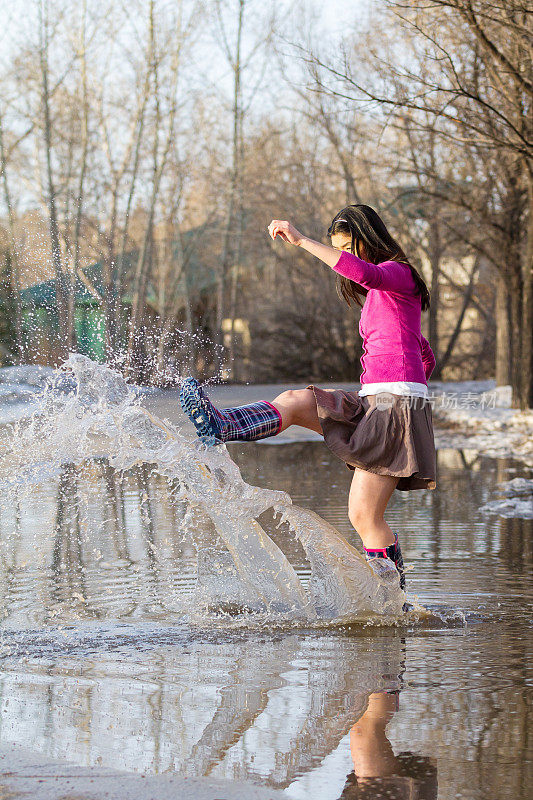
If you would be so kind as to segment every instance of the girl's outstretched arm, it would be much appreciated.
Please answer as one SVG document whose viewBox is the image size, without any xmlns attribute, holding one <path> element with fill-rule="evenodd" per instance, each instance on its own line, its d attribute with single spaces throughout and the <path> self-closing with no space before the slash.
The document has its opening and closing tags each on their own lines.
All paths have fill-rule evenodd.
<svg viewBox="0 0 533 800">
<path fill-rule="evenodd" d="M 336 272 L 368 289 L 379 289 L 385 291 L 411 293 L 417 289 L 410 270 L 408 266 L 396 262 L 390 261 L 377 265 L 364 261 L 357 256 L 346 251 L 342 251 L 304 236 L 289 221 L 273 220 L 268 227 L 270 235 L 274 240 L 278 234 L 286 242 L 303 248 L 321 260 Z"/>
</svg>

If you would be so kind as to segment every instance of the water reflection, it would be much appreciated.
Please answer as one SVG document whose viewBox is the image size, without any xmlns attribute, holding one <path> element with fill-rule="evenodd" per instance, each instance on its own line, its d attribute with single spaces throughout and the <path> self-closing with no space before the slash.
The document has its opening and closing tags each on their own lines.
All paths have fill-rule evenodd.
<svg viewBox="0 0 533 800">
<path fill-rule="evenodd" d="M 13 507 L 0 506 L 1 555 L 0 608 L 5 624 L 24 625 L 73 619 L 155 615 L 184 612 L 184 601 L 196 591 L 196 599 L 209 602 L 211 580 L 228 581 L 228 603 L 231 599 L 231 580 L 235 575 L 231 560 L 206 515 L 178 500 L 176 483 L 141 463 L 119 476 L 103 457 L 79 466 L 64 464 L 58 477 L 23 494 Z M 507 479 L 514 465 L 508 460 L 496 462 L 456 451 L 438 451 L 439 492 L 395 493 L 388 514 L 391 526 L 400 532 L 406 560 L 412 566 L 407 589 L 431 604 L 449 596 L 452 589 L 468 596 L 468 584 L 475 582 L 478 592 L 499 590 L 503 594 L 509 589 L 506 575 L 491 568 L 512 567 L 513 577 L 529 575 L 533 556 L 533 521 L 484 517 L 476 511 L 494 492 L 495 484 Z M 319 444 L 309 443 L 278 447 L 255 446 L 233 451 L 246 480 L 289 491 L 295 502 L 317 511 L 358 547 L 358 538 L 347 520 L 346 503 L 349 472 Z M 304 550 L 284 525 L 279 530 L 269 511 L 259 519 L 305 581 L 309 568 Z M 476 572 L 466 569 L 450 570 L 450 563 L 462 559 L 466 568 L 476 558 Z M 295 464 L 305 463 L 305 469 L 295 469 Z"/>
<path fill-rule="evenodd" d="M 500 527 L 500 555 L 505 558 L 516 573 L 521 574 L 525 571 L 530 574 L 530 566 L 533 561 L 533 538 L 532 533 L 533 525 L 531 520 L 516 518 L 508 518 L 502 517 Z M 499 459 L 497 463 L 496 479 L 498 484 L 503 483 L 514 477 L 515 468 L 511 459 Z"/>
<path fill-rule="evenodd" d="M 367 708 L 361 717 L 350 730 L 350 750 L 355 770 L 349 775 L 340 800 L 361 800 L 365 798 L 386 798 L 390 800 L 436 800 L 438 793 L 437 766 L 436 759 L 406 751 L 395 755 L 391 744 L 386 734 L 386 728 L 399 708 L 399 692 L 389 693 L 380 692 L 370 695 Z"/>
<path fill-rule="evenodd" d="M 533 760 L 528 687 L 531 683 L 532 521 L 482 517 L 477 511 L 517 466 L 510 460 L 493 461 L 465 451 L 438 451 L 439 492 L 396 493 L 390 508 L 390 522 L 401 533 L 411 592 L 436 609 L 450 606 L 465 612 L 468 626 L 449 630 L 355 628 L 335 631 L 230 630 L 222 617 L 217 624 L 183 622 L 184 601 L 192 596 L 208 598 L 210 571 L 231 575 L 231 564 L 206 519 L 180 501 L 176 485 L 144 464 L 118 475 L 103 458 L 80 466 L 64 465 L 59 476 L 21 496 L 13 506 L 0 508 L 0 612 L 4 620 L 0 642 L 0 736 L 46 753 L 49 757 L 128 770 L 247 779 L 285 789 L 289 800 L 335 800 L 367 797 L 436 798 L 436 764 L 440 798 L 499 796 L 526 800 Z M 230 447 L 246 481 L 288 491 L 295 501 L 316 511 L 356 543 L 347 518 L 346 503 L 350 474 L 319 442 L 275 447 L 255 444 Z M 261 520 L 305 580 L 308 567 L 302 547 L 269 519 Z"/>
<path fill-rule="evenodd" d="M 57 510 L 54 525 L 54 534 L 51 558 L 51 573 L 50 598 L 54 607 L 60 602 L 63 597 L 68 597 L 78 601 L 83 599 L 86 593 L 86 587 L 83 567 L 82 546 L 82 537 L 80 523 L 80 508 L 78 490 L 78 468 L 70 463 L 62 466 L 59 478 L 57 492 Z"/>
<path fill-rule="evenodd" d="M 22 676 L 8 659 L 2 682 L 2 737 L 39 749 L 51 758 L 68 758 L 83 764 L 94 763 L 137 771 L 175 771 L 185 776 L 206 775 L 244 779 L 254 776 L 282 789 L 323 762 L 325 757 L 336 750 L 348 731 L 365 713 L 371 694 L 399 690 L 404 647 L 400 636 L 372 636 L 362 637 L 279 635 L 263 640 L 255 636 L 235 636 L 229 641 L 203 636 L 175 638 L 173 646 L 161 644 L 151 631 L 121 625 L 113 630 L 89 629 L 52 633 L 40 644 L 20 636 L 17 645 L 31 662 Z M 113 635 L 121 645 L 114 651 L 106 647 Z M 62 652 L 62 640 L 68 644 L 67 654 Z M 133 637 L 127 654 L 127 636 Z"/>
</svg>

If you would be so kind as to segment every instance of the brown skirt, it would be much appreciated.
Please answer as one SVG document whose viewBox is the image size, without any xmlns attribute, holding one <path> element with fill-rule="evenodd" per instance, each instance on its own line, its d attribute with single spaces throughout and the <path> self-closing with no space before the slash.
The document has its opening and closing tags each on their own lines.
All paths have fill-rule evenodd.
<svg viewBox="0 0 533 800">
<path fill-rule="evenodd" d="M 404 491 L 436 488 L 436 457 L 430 399 L 385 393 L 360 397 L 357 392 L 322 389 L 309 384 L 314 393 L 320 423 L 326 445 L 352 469 L 356 467 L 371 472 L 400 478 L 396 488 Z"/>
</svg>

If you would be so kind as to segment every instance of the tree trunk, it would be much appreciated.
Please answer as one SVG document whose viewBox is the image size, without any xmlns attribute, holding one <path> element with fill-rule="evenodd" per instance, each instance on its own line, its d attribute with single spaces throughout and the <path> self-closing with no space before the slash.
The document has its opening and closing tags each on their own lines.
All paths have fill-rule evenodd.
<svg viewBox="0 0 533 800">
<path fill-rule="evenodd" d="M 79 48 L 79 58 L 81 74 L 82 111 L 81 128 L 81 161 L 77 193 L 74 238 L 74 275 L 77 276 L 80 265 L 80 253 L 81 231 L 83 212 L 85 181 L 87 170 L 87 165 L 89 134 L 89 108 L 87 78 L 86 49 L 86 0 L 82 1 L 82 17 Z"/>
<path fill-rule="evenodd" d="M 475 277 L 479 268 L 480 258 L 476 257 L 472 270 L 469 277 L 469 283 L 464 294 L 463 299 L 462 306 L 457 319 L 455 327 L 449 340 L 445 351 L 441 358 L 436 357 L 437 362 L 434 371 L 432 375 L 433 379 L 437 380 L 441 379 L 442 373 L 451 356 L 457 340 L 459 336 L 466 311 L 471 300 L 475 283 Z"/>
<path fill-rule="evenodd" d="M 241 52 L 244 12 L 246 0 L 238 0 L 238 18 L 235 56 L 233 57 L 228 47 L 226 54 L 234 74 L 233 119 L 232 152 L 232 164 L 230 190 L 223 246 L 217 283 L 215 331 L 215 340 L 218 345 L 223 345 L 223 334 L 222 329 L 226 303 L 226 287 L 228 271 L 230 263 L 235 260 L 234 249 L 232 254 L 230 244 L 234 227 L 234 212 L 240 172 L 239 168 L 240 154 L 239 141 L 240 137 L 242 109 L 241 92 L 241 77 L 242 73 Z M 233 322 L 229 339 L 233 340 Z"/>
<path fill-rule="evenodd" d="M 59 357 L 62 361 L 75 345 L 74 314 L 74 299 L 70 277 L 68 273 L 63 270 L 56 200 L 57 196 L 53 174 L 52 159 L 52 124 L 50 106 L 49 73 L 48 58 L 48 6 L 46 2 L 40 6 L 40 56 L 41 78 L 41 96 L 46 167 L 46 177 L 48 196 L 49 225 L 52 255 L 56 286 L 56 299 L 59 327 L 58 352 Z"/>
<path fill-rule="evenodd" d="M 4 144 L 3 127 L 3 119 L 0 114 L 0 165 L 4 198 L 8 216 L 9 248 L 9 286 L 13 293 L 15 313 L 16 363 L 20 364 L 24 362 L 25 352 L 22 311 L 20 276 L 14 226 L 14 217 L 7 172 L 7 157 Z"/>
<path fill-rule="evenodd" d="M 181 50 L 178 45 L 173 54 L 171 70 L 172 78 L 170 90 L 171 106 L 163 115 L 161 88 L 159 82 L 159 66 L 162 55 L 156 48 L 156 42 L 154 26 L 154 4 L 151 0 L 149 12 L 149 52 L 152 69 L 154 112 L 154 124 L 152 154 L 152 183 L 147 222 L 135 274 L 132 307 L 129 334 L 127 360 L 127 368 L 134 377 L 140 377 L 139 370 L 136 361 L 140 346 L 138 326 L 142 318 L 146 303 L 146 290 L 150 266 L 157 254 L 157 250 L 154 239 L 154 229 L 156 209 L 163 177 L 173 143 L 177 110 L 177 84 Z M 168 120 L 165 138 L 161 148 L 161 136 L 164 120 Z"/>
<path fill-rule="evenodd" d="M 431 270 L 431 304 L 429 310 L 429 340 L 436 359 L 438 362 L 440 349 L 438 319 L 438 312 L 440 305 L 440 262 L 441 256 L 440 233 L 438 223 L 432 222 L 430 229 L 430 238 L 429 247 Z"/>
<path fill-rule="evenodd" d="M 126 252 L 129 235 L 129 226 L 141 158 L 141 147 L 143 140 L 145 125 L 146 109 L 150 93 L 150 86 L 152 67 L 152 36 L 150 42 L 145 76 L 143 86 L 141 103 L 139 108 L 137 130 L 133 152 L 133 160 L 130 183 L 124 215 L 124 226 L 122 232 L 120 247 L 114 271 L 114 277 L 110 272 L 109 279 L 109 285 L 106 289 L 106 296 L 110 296 L 107 302 L 107 311 L 110 328 L 114 332 L 109 334 L 109 343 L 114 357 L 118 356 L 122 348 L 123 324 L 123 307 L 122 303 Z M 124 171 L 127 164 L 123 164 Z"/>
<path fill-rule="evenodd" d="M 495 377 L 497 386 L 508 385 L 511 383 L 511 369 L 510 324 L 510 301 L 507 281 L 504 273 L 499 271 L 497 275 L 496 300 L 495 305 L 496 329 Z"/>
<path fill-rule="evenodd" d="M 511 317 L 510 315 L 511 367 L 512 407 L 518 408 L 520 404 L 520 392 L 522 384 L 521 375 L 522 359 L 521 361 L 522 327 L 522 278 L 519 265 L 512 272 L 510 276 L 510 297 Z"/>
<path fill-rule="evenodd" d="M 529 208 L 527 224 L 526 249 L 522 262 L 522 282 L 523 286 L 522 301 L 522 330 L 523 334 L 521 352 L 521 382 L 519 398 L 519 407 L 524 410 L 533 407 L 533 165 L 528 163 L 528 194 Z"/>
<path fill-rule="evenodd" d="M 244 223 L 243 179 L 244 151 L 243 114 L 241 91 L 241 44 L 244 4 L 241 0 L 240 7 L 239 22 L 235 66 L 234 107 L 234 144 L 233 153 L 237 200 L 238 204 L 237 213 L 237 228 L 235 232 L 235 242 L 231 283 L 229 316 L 231 321 L 230 334 L 229 361 L 233 380 L 237 381 L 239 377 L 239 370 L 235 360 L 235 325 L 237 294 L 240 271 L 242 251 L 242 242 Z"/>
</svg>

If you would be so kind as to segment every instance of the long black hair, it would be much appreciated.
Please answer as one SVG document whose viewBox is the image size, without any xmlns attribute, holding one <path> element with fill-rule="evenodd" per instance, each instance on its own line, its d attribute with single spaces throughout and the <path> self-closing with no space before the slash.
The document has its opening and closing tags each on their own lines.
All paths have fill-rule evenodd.
<svg viewBox="0 0 533 800">
<path fill-rule="evenodd" d="M 336 214 L 327 232 L 329 239 L 335 234 L 343 233 L 351 236 L 351 252 L 361 258 L 360 248 L 362 244 L 364 251 L 364 259 L 370 263 L 377 264 L 387 261 L 394 261 L 406 264 L 410 269 L 417 286 L 417 292 L 421 297 L 421 308 L 423 312 L 430 307 L 430 292 L 424 280 L 416 269 L 409 261 L 400 245 L 390 234 L 381 218 L 374 209 L 369 206 L 361 204 L 355 204 L 344 208 Z M 368 290 L 355 282 L 342 276 L 337 276 L 337 289 L 339 296 L 345 300 L 350 306 L 354 300 L 361 308 Z"/>
</svg>

